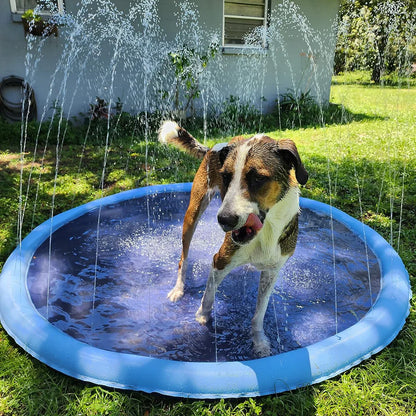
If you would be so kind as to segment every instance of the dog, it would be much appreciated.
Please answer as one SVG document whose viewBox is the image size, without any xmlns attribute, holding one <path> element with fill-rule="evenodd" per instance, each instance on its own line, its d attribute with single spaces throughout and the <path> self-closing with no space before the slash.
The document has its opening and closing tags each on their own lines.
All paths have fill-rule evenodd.
<svg viewBox="0 0 416 416">
<path fill-rule="evenodd" d="M 292 140 L 286 139 L 277 141 L 263 134 L 258 134 L 249 138 L 235 137 L 228 143 L 218 144 L 210 149 L 200 143 L 188 132 L 173 121 L 164 121 L 159 131 L 159 139 L 161 143 L 173 145 L 202 160 L 201 164 L 194 178 L 189 204 L 184 218 L 182 236 L 182 252 L 179 264 L 177 280 L 173 289 L 169 292 L 168 298 L 175 303 L 183 296 L 189 247 L 198 221 L 208 205 L 214 193 L 219 191 L 222 201 L 217 216 L 218 223 L 225 232 L 225 238 L 218 252 L 214 255 L 212 265 L 200 306 L 196 314 L 196 320 L 205 325 L 210 319 L 216 290 L 222 281 L 231 270 L 244 264 L 252 264 L 261 272 L 255 312 L 252 321 L 252 341 L 255 355 L 261 357 L 270 355 L 270 342 L 264 332 L 263 323 L 265 314 L 279 271 L 295 250 L 298 232 L 299 202 L 299 185 L 305 185 L 308 179 L 308 173 L 302 163 L 295 144 Z"/>
</svg>

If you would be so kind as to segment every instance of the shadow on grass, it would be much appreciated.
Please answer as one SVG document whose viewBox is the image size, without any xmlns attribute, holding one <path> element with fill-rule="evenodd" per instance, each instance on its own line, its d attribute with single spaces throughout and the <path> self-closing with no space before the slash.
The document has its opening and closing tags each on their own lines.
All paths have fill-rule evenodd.
<svg viewBox="0 0 416 416">
<path fill-rule="evenodd" d="M 328 103 L 326 106 L 320 106 L 315 104 L 283 111 L 279 111 L 278 107 L 270 114 L 264 116 L 262 121 L 263 129 L 272 130 L 278 129 L 279 130 L 295 130 L 303 128 L 319 128 L 334 125 L 346 125 L 354 122 L 369 121 L 375 121 L 384 120 L 384 117 L 362 113 L 355 113 L 340 104 Z"/>
<path fill-rule="evenodd" d="M 256 132 L 266 131 L 308 128 L 317 128 L 333 125 L 344 125 L 354 122 L 379 120 L 383 117 L 361 113 L 355 113 L 340 104 L 330 103 L 323 105 L 317 105 L 311 97 L 306 101 L 294 102 L 282 106 L 276 105 L 270 113 L 262 115 L 259 110 L 247 105 L 246 111 L 241 111 L 237 109 L 224 121 L 224 113 L 217 117 L 208 117 L 207 121 L 200 117 L 190 117 L 182 122 L 183 126 L 197 137 L 201 138 L 206 136 L 212 139 Z M 114 117 L 111 121 L 109 134 L 107 134 L 107 120 L 95 120 L 89 125 L 85 123 L 77 124 L 65 119 L 61 123 L 57 120 L 51 120 L 40 123 L 36 121 L 29 122 L 25 128 L 25 146 L 56 146 L 57 140 L 64 141 L 65 145 L 82 145 L 88 136 L 88 145 L 103 146 L 108 138 L 111 145 L 127 147 L 127 143 L 132 144 L 145 141 L 144 127 L 142 119 L 127 113 L 122 113 L 121 117 Z M 17 152 L 21 141 L 21 122 L 9 123 L 0 117 L 0 150 L 7 149 Z M 148 141 L 156 140 L 157 132 L 163 118 L 161 114 L 155 113 L 150 119 Z"/>
</svg>

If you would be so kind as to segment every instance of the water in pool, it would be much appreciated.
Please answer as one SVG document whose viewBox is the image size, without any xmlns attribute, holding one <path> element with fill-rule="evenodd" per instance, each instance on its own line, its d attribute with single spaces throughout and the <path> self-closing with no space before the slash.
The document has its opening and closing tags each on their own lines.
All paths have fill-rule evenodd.
<svg viewBox="0 0 416 416">
<path fill-rule="evenodd" d="M 125 201 L 90 212 L 62 226 L 36 250 L 29 268 L 27 283 L 32 300 L 39 313 L 64 332 L 81 341 L 102 349 L 180 361 L 241 361 L 253 359 L 250 329 L 256 301 L 259 272 L 249 265 L 236 269 L 223 281 L 217 293 L 211 325 L 202 326 L 194 320 L 201 300 L 213 255 L 221 244 L 224 234 L 215 220 L 220 201 L 215 197 L 198 225 L 190 250 L 187 283 L 184 297 L 174 304 L 165 297 L 175 282 L 181 247 L 182 220 L 189 200 L 189 193 L 164 193 Z M 295 253 L 281 271 L 266 313 L 264 328 L 271 341 L 273 355 L 313 344 L 351 326 L 364 316 L 378 295 L 380 283 L 380 271 L 376 258 L 355 235 L 339 222 L 330 222 L 330 218 L 306 209 L 301 212 L 299 237 Z"/>
</svg>

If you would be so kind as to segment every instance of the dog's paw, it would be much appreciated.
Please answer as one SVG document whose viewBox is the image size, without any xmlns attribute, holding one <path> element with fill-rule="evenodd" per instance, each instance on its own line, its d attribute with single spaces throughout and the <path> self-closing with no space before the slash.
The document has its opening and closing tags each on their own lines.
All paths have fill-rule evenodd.
<svg viewBox="0 0 416 416">
<path fill-rule="evenodd" d="M 254 354 L 258 357 L 264 357 L 269 356 L 271 355 L 271 351 L 270 342 L 266 335 L 265 335 L 263 331 L 256 331 L 258 332 L 254 332 L 252 337 L 253 343 L 253 348 Z"/>
<path fill-rule="evenodd" d="M 206 325 L 210 320 L 211 318 L 210 314 L 203 313 L 201 306 L 196 313 L 195 317 L 197 322 L 198 322 L 202 325 Z"/>
<path fill-rule="evenodd" d="M 179 289 L 181 288 L 174 287 L 168 294 L 167 297 L 170 301 L 175 302 L 176 302 L 183 297 L 184 293 L 183 289 Z"/>
</svg>

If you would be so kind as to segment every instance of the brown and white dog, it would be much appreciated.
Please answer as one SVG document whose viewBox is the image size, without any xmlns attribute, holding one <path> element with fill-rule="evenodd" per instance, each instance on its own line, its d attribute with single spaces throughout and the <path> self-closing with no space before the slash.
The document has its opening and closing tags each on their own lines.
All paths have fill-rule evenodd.
<svg viewBox="0 0 416 416">
<path fill-rule="evenodd" d="M 196 314 L 196 319 L 203 325 L 209 321 L 216 291 L 225 276 L 235 267 L 250 263 L 261 271 L 256 308 L 252 323 L 252 334 L 255 354 L 259 356 L 270 355 L 270 343 L 264 333 L 263 322 L 268 303 L 280 269 L 295 250 L 298 232 L 299 198 L 299 184 L 303 185 L 307 182 L 308 174 L 301 161 L 296 146 L 292 140 L 284 140 L 276 141 L 267 136 L 259 134 L 247 139 L 239 136 L 234 138 L 227 144 L 217 144 L 211 149 L 201 144 L 185 130 L 172 121 L 165 121 L 159 131 L 159 141 L 174 145 L 203 160 L 193 181 L 189 205 L 184 218 L 182 237 L 182 251 L 176 284 L 167 297 L 172 301 L 177 301 L 183 296 L 189 247 L 198 221 L 214 193 L 219 190 L 222 201 L 217 217 L 219 224 L 225 232 L 225 239 L 218 252 L 214 256 L 211 270 L 201 304 Z"/>
</svg>

